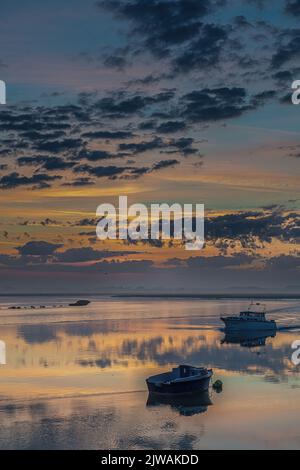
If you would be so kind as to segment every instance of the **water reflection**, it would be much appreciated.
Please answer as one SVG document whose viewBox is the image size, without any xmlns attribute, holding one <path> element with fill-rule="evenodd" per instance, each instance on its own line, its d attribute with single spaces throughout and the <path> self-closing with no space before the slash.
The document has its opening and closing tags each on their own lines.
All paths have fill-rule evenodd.
<svg viewBox="0 0 300 470">
<path fill-rule="evenodd" d="M 270 332 L 254 331 L 250 331 L 246 332 L 237 332 L 229 333 L 227 332 L 221 342 L 223 344 L 237 344 L 243 347 L 249 348 L 260 347 L 266 346 L 266 342 L 268 338 L 276 338 L 277 332 L 275 331 Z"/>
<path fill-rule="evenodd" d="M 0 367 L 0 448 L 50 448 L 189 449 L 221 447 L 265 447 L 266 440 L 278 447 L 284 442 L 286 447 L 300 447 L 298 415 L 300 410 L 300 370 L 291 363 L 291 344 L 300 337 L 297 331 L 278 331 L 273 337 L 258 335 L 224 335 L 220 330 L 220 315 L 242 310 L 243 303 L 224 301 L 146 301 L 102 301 L 93 303 L 91 311 L 85 309 L 81 319 L 79 312 L 71 309 L 57 312 L 25 313 L 2 311 L 5 319 L 1 324 L 0 336 L 7 346 L 7 364 Z M 221 395 L 213 394 L 213 407 L 209 396 L 196 396 L 188 399 L 147 397 L 145 378 L 176 366 L 180 363 L 205 366 L 214 369 L 214 380 L 221 379 L 225 386 Z M 299 306 L 287 302 L 279 304 L 281 321 L 300 323 Z M 283 305 L 292 316 L 284 318 Z"/>
<path fill-rule="evenodd" d="M 108 322 L 94 322 L 89 325 L 44 325 L 40 327 L 36 325 L 26 325 L 17 328 L 10 338 L 10 351 L 15 348 L 15 354 L 11 355 L 10 365 L 16 366 L 22 363 L 24 367 L 41 365 L 54 366 L 64 368 L 71 365 L 75 368 L 92 369 L 136 368 L 142 365 L 164 367 L 184 362 L 193 365 L 198 365 L 202 364 L 227 370 L 253 373 L 272 370 L 275 374 L 283 374 L 288 373 L 293 365 L 286 361 L 291 355 L 291 345 L 296 333 L 281 332 L 270 335 L 255 332 L 246 334 L 227 334 L 222 337 L 222 333 L 217 329 L 200 326 L 191 330 L 188 325 L 183 325 L 174 329 L 168 325 L 160 325 L 159 322 L 137 325 L 132 330 L 129 323 L 126 331 L 124 322 L 120 321 L 109 330 Z M 264 347 L 264 354 L 259 358 L 253 358 L 250 348 Z M 21 356 L 21 349 L 27 352 Z"/>
<path fill-rule="evenodd" d="M 207 412 L 209 406 L 213 404 L 210 397 L 209 392 L 204 392 L 202 393 L 196 393 L 187 395 L 175 396 L 168 395 L 168 396 L 161 395 L 149 393 L 148 398 L 146 405 L 148 407 L 169 407 L 177 412 L 181 415 L 186 416 L 191 416 Z"/>
<path fill-rule="evenodd" d="M 26 343 L 31 344 L 40 344 L 47 343 L 53 341 L 57 339 L 55 326 L 51 325 L 23 325 L 17 328 L 17 333 L 18 337 L 22 338 Z"/>
</svg>

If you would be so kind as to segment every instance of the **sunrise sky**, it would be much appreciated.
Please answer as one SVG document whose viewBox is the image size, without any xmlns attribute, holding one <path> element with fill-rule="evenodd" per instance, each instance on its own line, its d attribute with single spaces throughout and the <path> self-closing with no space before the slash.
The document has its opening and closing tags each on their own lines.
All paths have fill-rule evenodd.
<svg viewBox="0 0 300 470">
<path fill-rule="evenodd" d="M 137 293 L 299 292 L 300 188 L 300 107 L 291 105 L 291 84 L 300 77 L 300 0 L 278 0 L 276 4 L 262 0 L 132 0 L 72 1 L 2 0 L 0 16 L 0 78 L 7 84 L 7 105 L 0 106 L 0 294 L 44 292 Z M 206 208 L 206 246 L 201 252 L 188 252 L 180 244 L 113 241 L 103 243 L 96 238 L 96 207 L 103 202 L 116 203 L 119 195 L 128 195 L 130 203 L 204 203 Z"/>
</svg>

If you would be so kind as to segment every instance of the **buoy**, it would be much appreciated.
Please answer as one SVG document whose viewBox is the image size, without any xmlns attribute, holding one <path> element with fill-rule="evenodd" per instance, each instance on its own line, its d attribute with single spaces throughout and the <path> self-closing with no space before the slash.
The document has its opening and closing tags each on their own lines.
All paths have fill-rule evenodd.
<svg viewBox="0 0 300 470">
<path fill-rule="evenodd" d="M 223 389 L 223 382 L 221 380 L 217 380 L 215 383 L 214 381 L 213 388 L 217 393 L 221 393 Z"/>
</svg>

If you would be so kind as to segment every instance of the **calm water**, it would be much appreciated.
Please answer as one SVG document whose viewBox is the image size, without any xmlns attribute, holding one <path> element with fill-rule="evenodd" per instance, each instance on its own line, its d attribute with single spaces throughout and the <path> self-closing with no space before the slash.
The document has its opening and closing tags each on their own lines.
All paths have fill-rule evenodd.
<svg viewBox="0 0 300 470">
<path fill-rule="evenodd" d="M 177 449 L 300 448 L 300 368 L 291 363 L 291 344 L 300 337 L 300 301 L 267 301 L 268 309 L 283 329 L 274 338 L 225 337 L 219 318 L 221 314 L 237 313 L 246 306 L 245 301 L 223 300 L 95 299 L 90 306 L 82 308 L 67 307 L 68 298 L 46 298 L 0 299 L 0 340 L 5 341 L 7 350 L 7 364 L 0 367 L 0 449 L 115 449 Z M 214 370 L 214 380 L 221 379 L 225 384 L 221 395 L 214 392 L 187 401 L 181 400 L 165 402 L 149 399 L 145 383 L 147 376 L 167 370 L 180 363 L 211 366 Z M 12 303 L 40 305 L 63 305 L 58 308 L 27 310 L 8 310 Z M 294 329 L 284 329 L 291 324 Z"/>
</svg>

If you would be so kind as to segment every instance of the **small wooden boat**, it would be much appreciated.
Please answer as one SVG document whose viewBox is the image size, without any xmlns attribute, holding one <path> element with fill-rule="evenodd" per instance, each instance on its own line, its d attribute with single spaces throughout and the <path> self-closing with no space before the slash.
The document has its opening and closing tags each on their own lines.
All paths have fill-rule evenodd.
<svg viewBox="0 0 300 470">
<path fill-rule="evenodd" d="M 173 368 L 171 372 L 164 373 L 149 377 L 146 381 L 148 389 L 150 393 L 165 394 L 184 394 L 198 392 L 203 392 L 209 389 L 210 380 L 213 374 L 213 370 L 202 367 L 195 367 L 187 365 L 180 365 L 179 367 Z"/>
<path fill-rule="evenodd" d="M 79 300 L 74 303 L 69 304 L 69 306 L 85 306 L 91 303 L 89 302 L 91 301 L 85 300 Z"/>
</svg>

